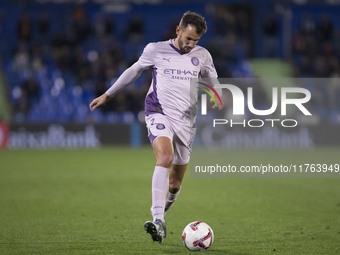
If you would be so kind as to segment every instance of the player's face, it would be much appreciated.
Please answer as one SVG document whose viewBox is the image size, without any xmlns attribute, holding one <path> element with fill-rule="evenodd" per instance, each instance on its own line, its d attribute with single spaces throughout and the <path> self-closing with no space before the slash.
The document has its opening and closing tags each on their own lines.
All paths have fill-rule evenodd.
<svg viewBox="0 0 340 255">
<path fill-rule="evenodd" d="M 185 29 L 180 28 L 182 27 L 177 26 L 176 31 L 179 49 L 184 53 L 189 53 L 198 42 L 199 38 L 200 40 L 201 35 L 197 34 L 196 31 L 196 27 L 192 25 L 189 24 Z"/>
</svg>

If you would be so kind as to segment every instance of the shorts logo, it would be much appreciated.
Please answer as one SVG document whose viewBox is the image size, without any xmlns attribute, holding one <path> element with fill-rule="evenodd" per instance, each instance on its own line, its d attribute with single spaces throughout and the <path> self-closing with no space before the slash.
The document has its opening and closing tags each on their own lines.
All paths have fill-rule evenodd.
<svg viewBox="0 0 340 255">
<path fill-rule="evenodd" d="M 156 128 L 159 130 L 161 130 L 165 129 L 165 128 L 164 124 L 157 124 Z"/>
<path fill-rule="evenodd" d="M 198 66 L 199 65 L 199 61 L 197 57 L 193 57 L 192 59 L 191 57 L 191 61 L 194 66 Z"/>
</svg>

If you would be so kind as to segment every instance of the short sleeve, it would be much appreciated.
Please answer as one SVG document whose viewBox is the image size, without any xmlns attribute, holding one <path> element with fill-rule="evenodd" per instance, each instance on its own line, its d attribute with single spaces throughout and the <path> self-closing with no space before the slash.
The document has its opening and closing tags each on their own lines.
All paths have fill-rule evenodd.
<svg viewBox="0 0 340 255">
<path fill-rule="evenodd" d="M 218 76 L 214 65 L 213 62 L 212 58 L 209 52 L 207 51 L 206 50 L 207 57 L 206 55 L 206 59 L 201 69 L 200 73 L 202 78 L 217 78 Z"/>
<path fill-rule="evenodd" d="M 149 43 L 144 49 L 142 54 L 137 62 L 143 69 L 147 69 L 152 66 L 154 65 L 153 60 L 154 51 L 155 47 L 153 43 Z"/>
</svg>

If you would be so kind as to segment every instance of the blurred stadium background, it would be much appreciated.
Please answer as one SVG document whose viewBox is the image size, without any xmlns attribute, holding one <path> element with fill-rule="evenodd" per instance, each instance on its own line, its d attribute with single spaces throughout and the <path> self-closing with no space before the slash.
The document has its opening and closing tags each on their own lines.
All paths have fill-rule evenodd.
<svg viewBox="0 0 340 255">
<path fill-rule="evenodd" d="M 222 158 L 232 165 L 270 164 L 275 165 L 325 164 L 330 168 L 339 163 L 340 127 L 340 0 L 195 0 L 0 0 L 0 148 L 0 254 L 189 254 L 181 242 L 181 233 L 189 222 L 200 220 L 207 222 L 214 230 L 215 240 L 210 252 L 224 254 L 274 254 L 340 254 L 340 207 L 339 178 L 271 178 L 226 178 L 222 179 L 194 178 L 187 172 L 177 205 L 166 214 L 168 235 L 165 245 L 153 244 L 143 228 L 144 222 L 150 219 L 152 169 L 155 165 L 153 152 L 148 140 L 144 120 L 144 98 L 151 81 L 151 74 L 147 71 L 132 85 L 121 92 L 102 109 L 91 113 L 88 106 L 92 99 L 102 94 L 130 64 L 136 61 L 147 43 L 175 37 L 175 28 L 181 16 L 187 9 L 201 14 L 207 19 L 208 31 L 198 43 L 210 50 L 220 78 L 260 78 L 254 85 L 254 105 L 256 109 L 267 109 L 271 102 L 271 86 L 278 86 L 274 77 L 295 78 L 312 78 L 302 84 L 312 92 L 312 98 L 306 107 L 313 113 L 311 118 L 303 119 L 299 110 L 290 112 L 286 118 L 298 119 L 300 124 L 296 128 L 285 130 L 278 127 L 229 129 L 223 134 L 227 149 Z M 199 131 L 194 145 L 211 145 L 207 139 Z M 229 100 L 219 116 L 226 119 L 231 106 Z M 208 157 L 205 146 L 202 158 Z"/>
<path fill-rule="evenodd" d="M 340 74 L 339 62 L 340 50 L 340 2 L 336 0 L 289 0 L 285 1 L 265 0 L 222 1 L 134 0 L 129 1 L 101 0 L 1 0 L 0 5 L 0 50 L 1 62 L 0 85 L 0 145 L 5 148 L 99 147 L 103 145 L 127 144 L 137 147 L 148 143 L 143 121 L 144 98 L 151 81 L 151 72 L 146 72 L 132 85 L 119 94 L 104 108 L 91 114 L 88 107 L 92 99 L 102 94 L 126 68 L 136 61 L 147 43 L 175 37 L 175 28 L 181 15 L 187 10 L 198 12 L 206 18 L 209 30 L 198 43 L 210 50 L 220 77 L 246 78 L 257 77 L 290 77 L 333 78 L 337 81 L 323 86 L 308 85 L 313 97 L 309 107 L 313 109 L 314 123 L 306 123 L 308 131 L 328 129 L 334 137 L 316 139 L 313 144 L 339 144 L 336 133 L 340 123 L 340 86 L 337 79 Z M 271 102 L 271 95 L 268 91 L 268 85 L 259 83 L 256 89 L 255 103 Z"/>
</svg>

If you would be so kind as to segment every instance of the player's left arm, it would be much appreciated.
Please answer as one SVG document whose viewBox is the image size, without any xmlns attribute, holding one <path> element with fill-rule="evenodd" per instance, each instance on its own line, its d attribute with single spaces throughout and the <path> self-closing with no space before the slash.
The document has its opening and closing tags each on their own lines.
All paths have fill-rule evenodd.
<svg viewBox="0 0 340 255">
<path fill-rule="evenodd" d="M 206 61 L 205 61 L 201 70 L 200 74 L 204 81 L 208 83 L 213 87 L 219 84 L 218 77 L 212 58 L 209 52 L 207 52 L 207 56 Z M 214 100 L 211 97 L 210 101 L 213 103 L 215 100 L 216 104 L 212 106 L 213 109 L 217 109 L 221 110 L 223 108 L 224 104 L 222 100 L 222 89 L 217 89 L 216 87 L 215 91 L 218 93 L 213 93 L 214 95 Z"/>
<path fill-rule="evenodd" d="M 220 89 L 218 93 L 219 94 L 215 94 L 214 97 L 216 104 L 213 105 L 212 108 L 215 109 L 221 110 L 224 106 L 224 104 L 221 97 L 222 97 L 222 90 Z M 218 81 L 214 83 L 215 85 L 220 83 L 219 82 L 217 78 L 216 80 Z M 214 101 L 211 97 L 210 102 L 212 102 L 213 104 Z"/>
</svg>

